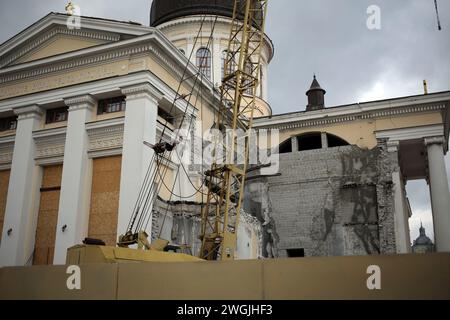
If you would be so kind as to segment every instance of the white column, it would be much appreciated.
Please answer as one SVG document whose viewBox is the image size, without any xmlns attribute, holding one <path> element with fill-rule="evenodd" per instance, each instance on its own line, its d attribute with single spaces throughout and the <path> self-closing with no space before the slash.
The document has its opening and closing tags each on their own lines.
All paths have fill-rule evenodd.
<svg viewBox="0 0 450 320">
<path fill-rule="evenodd" d="M 220 38 L 215 37 L 213 40 L 213 48 L 212 52 L 213 58 L 213 69 L 214 81 L 214 85 L 220 86 L 222 81 L 222 61 L 221 46 L 221 42 Z"/>
<path fill-rule="evenodd" d="M 89 95 L 66 99 L 65 103 L 69 108 L 68 123 L 67 128 L 61 188 L 56 235 L 54 259 L 54 264 L 64 264 L 66 260 L 67 249 L 82 242 L 88 233 L 91 180 L 92 180 L 92 161 L 88 156 L 88 152 L 89 138 L 86 131 L 85 124 L 92 118 L 92 114 L 96 101 Z"/>
<path fill-rule="evenodd" d="M 193 49 L 194 41 L 193 37 L 188 37 L 187 40 L 187 48 L 186 55 L 188 59 L 191 58 L 190 61 L 191 63 L 195 64 L 195 57 L 196 55 L 194 51 L 193 53 L 192 51 Z M 192 52 L 192 56 L 191 53 L 191 51 Z"/>
<path fill-rule="evenodd" d="M 436 251 L 441 252 L 450 252 L 450 195 L 447 174 L 444 157 L 444 152 L 443 145 L 445 141 L 444 137 L 425 138 L 425 144 L 427 148 L 428 159 L 429 181 L 430 188 L 434 228 Z"/>
<path fill-rule="evenodd" d="M 265 63 L 263 63 L 261 67 L 261 69 L 263 73 L 261 81 L 262 81 L 262 87 L 261 85 L 262 91 L 262 98 L 264 101 L 268 101 L 269 96 L 268 95 L 268 65 Z"/>
<path fill-rule="evenodd" d="M 120 235 L 126 232 L 129 221 L 133 214 L 133 209 L 138 197 L 141 186 L 153 155 L 153 150 L 144 145 L 144 141 L 154 145 L 156 138 L 156 131 L 158 103 L 163 97 L 154 87 L 147 83 L 132 86 L 121 89 L 126 97 L 126 106 L 123 145 L 121 174 L 119 207 L 118 226 L 117 234 Z M 151 224 L 150 220 L 147 230 L 150 236 Z"/>
<path fill-rule="evenodd" d="M 409 227 L 408 218 L 406 214 L 407 210 L 405 206 L 406 205 L 405 196 L 405 190 L 400 167 L 399 166 L 392 172 L 392 177 L 394 192 L 394 203 L 395 207 L 394 220 L 395 234 L 397 253 L 406 253 L 410 252 Z M 399 141 L 388 141 L 388 152 L 392 153 L 393 160 L 398 162 Z"/>
<path fill-rule="evenodd" d="M 321 140 L 322 148 L 328 148 L 328 141 L 327 134 L 324 132 L 322 132 L 321 135 Z"/>
<path fill-rule="evenodd" d="M 298 140 L 297 136 L 293 136 L 295 137 L 291 137 L 291 140 L 292 152 L 297 152 L 299 151 Z"/>
<path fill-rule="evenodd" d="M 34 158 L 35 154 L 35 143 L 33 137 L 33 131 L 40 127 L 42 114 L 41 109 L 37 106 L 30 106 L 14 110 L 18 117 L 18 122 L 16 134 L 7 200 L 1 244 L 0 249 L 0 266 L 21 266 L 26 264 L 32 257 L 36 228 L 37 216 L 36 201 L 39 201 L 37 189 L 39 191 L 39 169 L 35 164 Z"/>
<path fill-rule="evenodd" d="M 192 156 L 192 146 L 191 133 L 194 129 L 196 120 L 194 116 L 186 115 L 180 130 L 178 131 L 179 135 L 183 138 L 182 143 L 179 144 L 172 153 L 172 160 L 177 167 L 174 171 L 174 178 L 176 177 L 174 184 L 174 194 L 180 196 L 182 198 L 173 196 L 172 201 L 195 201 L 198 176 L 198 175 L 190 171 L 190 167 Z M 179 128 L 179 124 L 175 126 Z M 171 182 L 168 186 L 172 186 Z"/>
</svg>

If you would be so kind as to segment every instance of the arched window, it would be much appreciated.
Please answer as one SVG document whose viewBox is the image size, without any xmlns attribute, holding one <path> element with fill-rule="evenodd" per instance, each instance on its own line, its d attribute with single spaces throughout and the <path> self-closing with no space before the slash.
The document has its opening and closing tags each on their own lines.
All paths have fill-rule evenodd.
<svg viewBox="0 0 450 320">
<path fill-rule="evenodd" d="M 196 58 L 196 64 L 199 69 L 203 74 L 203 75 L 209 79 L 211 78 L 211 53 L 209 49 L 205 48 L 201 48 L 197 51 Z"/>
<path fill-rule="evenodd" d="M 349 145 L 349 143 L 341 138 L 332 134 L 327 133 L 315 132 L 307 132 L 295 137 L 289 139 L 285 141 L 279 145 L 279 154 L 301 151 L 299 152 L 304 151 L 320 149 L 340 147 Z M 292 143 L 292 139 L 295 139 L 293 144 Z M 293 145 L 294 145 L 296 149 L 293 149 Z"/>
<path fill-rule="evenodd" d="M 278 149 L 279 154 L 289 153 L 293 152 L 292 148 L 292 144 L 291 139 L 286 140 L 286 141 L 279 145 L 279 151 Z"/>
<path fill-rule="evenodd" d="M 328 147 L 330 148 L 344 146 L 349 145 L 349 143 L 341 138 L 337 136 L 331 134 L 327 134 L 327 139 Z"/>
</svg>

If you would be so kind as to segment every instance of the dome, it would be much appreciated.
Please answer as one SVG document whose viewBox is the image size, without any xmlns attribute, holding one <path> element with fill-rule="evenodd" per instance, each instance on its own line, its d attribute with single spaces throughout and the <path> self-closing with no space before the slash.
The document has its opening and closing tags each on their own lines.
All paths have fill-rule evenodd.
<svg viewBox="0 0 450 320">
<path fill-rule="evenodd" d="M 202 15 L 206 14 L 223 16 L 231 18 L 233 14 L 234 0 L 153 0 L 151 8 L 150 19 L 150 26 L 155 27 L 161 24 L 174 19 L 192 15 Z"/>
<path fill-rule="evenodd" d="M 420 236 L 414 241 L 414 245 L 433 245 L 433 243 L 431 239 L 426 235 L 425 229 L 421 223 L 421 227 L 419 229 Z"/>
<path fill-rule="evenodd" d="M 415 245 L 433 245 L 433 243 L 429 237 L 425 236 L 419 236 L 414 242 Z"/>
</svg>

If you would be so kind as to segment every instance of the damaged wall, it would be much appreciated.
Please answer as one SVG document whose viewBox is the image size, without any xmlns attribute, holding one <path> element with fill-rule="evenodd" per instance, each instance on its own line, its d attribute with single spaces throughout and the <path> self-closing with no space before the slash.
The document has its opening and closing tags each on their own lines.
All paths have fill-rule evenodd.
<svg viewBox="0 0 450 320">
<path fill-rule="evenodd" d="M 182 245 L 190 245 L 192 255 L 198 256 L 201 248 L 201 242 L 199 239 L 201 224 L 201 204 L 192 202 L 168 202 L 158 199 L 155 203 L 152 219 L 152 232 L 151 236 L 152 240 L 159 238 L 167 240 L 173 244 Z M 254 216 L 242 211 L 238 231 L 237 251 L 236 255 L 238 259 L 257 259 L 262 257 L 262 252 L 261 248 L 262 242 L 262 231 L 259 221 Z"/>
<path fill-rule="evenodd" d="M 303 249 L 305 256 L 333 256 L 395 253 L 395 241 L 393 217 L 392 164 L 384 143 L 380 142 L 379 147 L 371 150 L 363 150 L 355 146 L 347 146 L 284 154 L 280 155 L 280 175 L 248 180 L 246 193 L 245 210 L 252 213 L 263 224 L 262 251 L 264 257 L 288 257 L 288 250 Z"/>
</svg>

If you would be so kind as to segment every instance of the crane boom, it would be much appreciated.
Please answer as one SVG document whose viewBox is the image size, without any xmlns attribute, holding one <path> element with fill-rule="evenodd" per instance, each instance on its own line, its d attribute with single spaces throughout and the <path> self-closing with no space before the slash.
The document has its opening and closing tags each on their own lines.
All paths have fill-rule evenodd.
<svg viewBox="0 0 450 320">
<path fill-rule="evenodd" d="M 208 191 L 207 200 L 202 212 L 202 221 L 200 233 L 202 244 L 199 257 L 206 260 L 231 260 L 235 258 L 237 235 L 249 157 L 250 136 L 252 125 L 258 86 L 260 81 L 261 51 L 265 35 L 264 31 L 268 0 L 259 1 L 253 0 L 235 0 L 230 35 L 224 65 L 224 76 L 220 90 L 221 96 L 221 103 L 217 121 L 217 128 L 227 128 L 227 141 L 232 142 L 225 145 L 216 145 L 216 152 L 210 170 L 206 172 Z M 243 160 L 240 164 L 236 161 L 238 148 L 238 144 L 244 145 Z M 217 148 L 223 148 L 226 159 L 219 159 L 217 155 Z M 244 137 L 237 134 L 238 130 L 244 131 Z"/>
<path fill-rule="evenodd" d="M 437 0 L 434 0 L 435 7 L 437 19 L 438 26 L 438 30 L 440 31 L 442 30 L 439 14 L 439 12 Z"/>
</svg>

